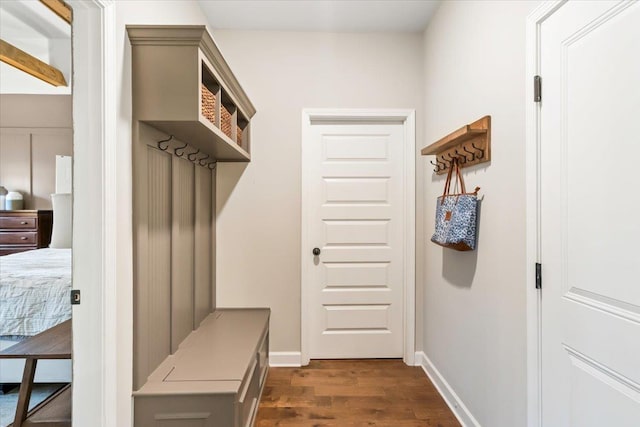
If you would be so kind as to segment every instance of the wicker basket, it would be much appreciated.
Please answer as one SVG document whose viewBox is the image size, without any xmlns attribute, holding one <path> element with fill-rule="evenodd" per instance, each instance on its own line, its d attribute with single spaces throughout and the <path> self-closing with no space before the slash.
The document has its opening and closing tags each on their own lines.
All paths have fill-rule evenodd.
<svg viewBox="0 0 640 427">
<path fill-rule="evenodd" d="M 242 141 L 243 129 L 238 126 L 237 129 L 237 144 L 241 146 L 242 146 Z"/>
<path fill-rule="evenodd" d="M 202 83 L 201 88 L 202 95 L 201 96 L 201 101 L 202 115 L 208 119 L 211 123 L 215 125 L 216 95 L 209 91 L 207 87 Z"/>
<path fill-rule="evenodd" d="M 230 138 L 232 138 L 232 115 L 223 104 L 221 107 L 221 124 L 220 129 Z"/>
</svg>

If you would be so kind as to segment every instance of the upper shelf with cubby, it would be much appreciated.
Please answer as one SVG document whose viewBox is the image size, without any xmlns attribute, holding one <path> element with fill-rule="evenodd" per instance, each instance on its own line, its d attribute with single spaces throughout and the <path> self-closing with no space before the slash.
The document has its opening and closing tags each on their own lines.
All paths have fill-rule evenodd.
<svg viewBox="0 0 640 427">
<path fill-rule="evenodd" d="M 127 26 L 128 35 L 132 45 L 132 68 L 133 112 L 134 120 L 143 121 L 207 154 L 220 161 L 250 161 L 250 121 L 255 113 L 255 109 L 204 26 L 136 26 Z"/>
</svg>

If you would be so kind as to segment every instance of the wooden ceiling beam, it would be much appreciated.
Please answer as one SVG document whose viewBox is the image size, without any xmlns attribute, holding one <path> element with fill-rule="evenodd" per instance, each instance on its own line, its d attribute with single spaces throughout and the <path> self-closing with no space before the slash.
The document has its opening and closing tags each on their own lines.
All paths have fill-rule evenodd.
<svg viewBox="0 0 640 427">
<path fill-rule="evenodd" d="M 47 7 L 57 15 L 70 24 L 72 23 L 72 10 L 70 6 L 61 0 L 41 0 L 39 1 Z"/>
<path fill-rule="evenodd" d="M 4 62 L 29 74 L 54 86 L 67 86 L 67 83 L 62 72 L 56 68 L 38 59 L 10 44 L 5 41 L 0 39 L 0 61 Z"/>
</svg>

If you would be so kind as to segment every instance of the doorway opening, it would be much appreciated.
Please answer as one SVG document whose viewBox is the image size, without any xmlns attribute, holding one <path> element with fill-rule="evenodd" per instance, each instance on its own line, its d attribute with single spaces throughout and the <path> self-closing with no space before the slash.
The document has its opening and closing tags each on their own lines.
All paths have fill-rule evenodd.
<svg viewBox="0 0 640 427">
<path fill-rule="evenodd" d="M 0 91 L 0 187 L 0 228 L 0 425 L 20 426 L 26 419 L 45 421 L 55 405 L 59 422 L 62 407 L 62 425 L 71 425 L 72 338 L 70 293 L 72 286 L 72 180 L 73 150 L 72 87 L 72 20 L 70 7 L 61 1 L 36 2 L 0 2 L 0 40 L 2 51 Z"/>
</svg>

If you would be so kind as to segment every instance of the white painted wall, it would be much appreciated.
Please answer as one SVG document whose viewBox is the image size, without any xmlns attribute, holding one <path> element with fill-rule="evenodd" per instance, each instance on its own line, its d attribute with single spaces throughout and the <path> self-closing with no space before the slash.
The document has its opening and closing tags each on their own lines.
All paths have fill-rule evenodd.
<svg viewBox="0 0 640 427">
<path fill-rule="evenodd" d="M 424 324 L 423 349 L 438 371 L 482 426 L 505 427 L 526 425 L 526 319 L 525 280 L 525 100 L 525 18 L 538 2 L 514 1 L 478 1 L 474 2 L 448 1 L 443 3 L 424 34 L 425 88 L 424 128 L 426 145 L 463 125 L 488 114 L 492 116 L 492 161 L 472 168 L 464 173 L 468 189 L 479 185 L 484 198 L 481 210 L 478 250 L 468 253 L 459 253 L 428 242 L 433 229 L 436 197 L 441 193 L 445 178 L 431 174 L 430 156 L 423 157 L 418 164 L 426 185 L 418 200 L 423 202 L 424 215 L 421 219 L 427 241 L 421 263 L 424 267 Z"/>
<path fill-rule="evenodd" d="M 257 113 L 252 122 L 252 161 L 248 164 L 219 164 L 218 169 L 217 200 L 217 294 L 219 306 L 264 306 L 272 308 L 270 345 L 272 351 L 300 351 L 300 274 L 301 256 L 310 256 L 310 252 L 300 255 L 301 223 L 301 112 L 303 108 L 409 108 L 418 110 L 418 117 L 422 117 L 422 39 L 420 34 L 368 34 L 225 31 L 214 31 L 213 37 L 242 85 L 257 108 Z M 420 146 L 422 125 L 419 118 L 417 142 Z"/>
</svg>

